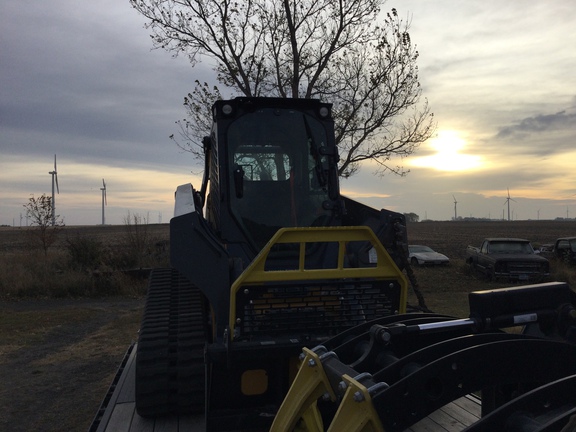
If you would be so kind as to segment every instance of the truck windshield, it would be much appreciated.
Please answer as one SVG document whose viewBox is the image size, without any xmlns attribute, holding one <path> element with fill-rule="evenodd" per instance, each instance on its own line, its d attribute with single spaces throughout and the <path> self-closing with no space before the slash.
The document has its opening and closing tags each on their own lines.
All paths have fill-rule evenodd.
<svg viewBox="0 0 576 432">
<path fill-rule="evenodd" d="M 272 108 L 258 110 L 240 117 L 231 124 L 228 130 L 228 158 L 231 163 L 230 184 L 234 189 L 230 195 L 232 212 L 238 222 L 259 247 L 263 246 L 280 227 L 301 227 L 328 225 L 330 218 L 330 211 L 323 208 L 323 204 L 328 198 L 327 172 L 328 164 L 320 149 L 327 144 L 327 136 L 323 124 L 313 117 L 292 109 L 281 110 Z"/>
<path fill-rule="evenodd" d="M 556 247 L 559 250 L 570 250 L 575 253 L 576 249 L 576 239 L 568 239 L 564 240 L 559 240 Z"/>
<path fill-rule="evenodd" d="M 498 253 L 521 254 L 530 254 L 534 253 L 532 246 L 527 242 L 509 242 L 511 241 L 503 242 L 494 241 L 490 243 L 490 253 Z"/>
</svg>

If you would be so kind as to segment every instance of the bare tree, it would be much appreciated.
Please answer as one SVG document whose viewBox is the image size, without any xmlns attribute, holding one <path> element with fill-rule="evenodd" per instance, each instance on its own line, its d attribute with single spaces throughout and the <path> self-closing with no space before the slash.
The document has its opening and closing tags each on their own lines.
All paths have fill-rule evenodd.
<svg viewBox="0 0 576 432">
<path fill-rule="evenodd" d="M 133 7 L 149 20 L 147 28 L 151 30 L 154 46 L 171 52 L 174 56 L 186 55 L 193 66 L 205 56 L 215 62 L 216 81 L 239 95 L 305 98 L 318 98 L 334 103 L 333 113 L 336 125 L 336 138 L 341 154 L 340 175 L 347 178 L 357 172 L 361 163 L 368 160 L 375 161 L 380 174 L 390 171 L 399 175 L 406 175 L 404 167 L 392 165 L 393 158 L 409 156 L 434 133 L 435 123 L 426 100 L 422 101 L 417 66 L 418 53 L 409 36 L 409 22 L 401 19 L 395 9 L 383 16 L 379 12 L 385 0 L 247 0 L 240 2 L 233 0 L 130 0 Z M 221 91 L 197 80 L 195 90 L 184 99 L 189 117 L 180 122 L 182 136 L 189 141 L 188 149 L 201 157 L 201 140 L 210 117 L 209 105 L 220 96 Z"/>
<path fill-rule="evenodd" d="M 208 135 L 211 128 L 212 120 L 211 107 L 215 101 L 222 98 L 219 90 L 217 86 L 210 87 L 207 83 L 201 83 L 196 79 L 194 90 L 184 98 L 184 104 L 187 114 L 187 118 L 177 121 L 180 128 L 180 136 L 184 139 L 183 143 L 172 135 L 170 137 L 181 149 L 191 152 L 196 159 L 202 160 L 204 156 L 204 151 L 202 142 L 202 138 Z"/>
<path fill-rule="evenodd" d="M 56 241 L 58 232 L 64 224 L 59 215 L 53 215 L 52 198 L 44 194 L 37 198 L 30 196 L 28 203 L 24 205 L 27 217 L 31 220 L 31 224 L 34 228 L 29 231 L 32 236 L 39 241 L 46 257 L 49 247 Z"/>
</svg>

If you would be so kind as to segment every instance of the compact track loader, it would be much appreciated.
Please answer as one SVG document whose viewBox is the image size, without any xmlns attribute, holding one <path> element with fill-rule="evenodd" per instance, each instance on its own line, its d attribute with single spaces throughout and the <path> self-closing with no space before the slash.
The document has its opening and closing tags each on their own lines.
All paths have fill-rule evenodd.
<svg viewBox="0 0 576 432">
<path fill-rule="evenodd" d="M 301 350 L 316 346 L 382 317 L 393 317 L 406 313 L 407 281 L 403 273 L 407 256 L 407 240 L 404 215 L 390 211 L 374 209 L 340 195 L 337 167 L 338 157 L 330 104 L 304 99 L 239 98 L 214 103 L 212 135 L 204 139 L 205 167 L 203 180 L 198 190 L 189 184 L 176 188 L 175 215 L 170 224 L 171 268 L 154 270 L 150 277 L 149 290 L 137 347 L 135 392 L 137 412 L 145 417 L 176 413 L 204 412 L 207 431 L 268 430 L 298 371 Z"/>
<path fill-rule="evenodd" d="M 575 432 L 576 426 L 576 295 L 565 282 L 552 282 L 470 293 L 470 315 L 465 319 L 419 311 L 406 313 L 407 275 L 412 275 L 407 260 L 407 235 L 402 214 L 370 208 L 340 195 L 331 105 L 314 100 L 239 98 L 214 104 L 212 134 L 204 140 L 205 172 L 199 190 L 189 184 L 177 187 L 175 215 L 171 222 L 171 267 L 151 272 L 148 296 L 135 355 L 131 346 L 90 431 L 135 430 L 189 430 L 301 432 L 406 431 Z M 204 415 L 200 424 L 192 420 Z"/>
</svg>

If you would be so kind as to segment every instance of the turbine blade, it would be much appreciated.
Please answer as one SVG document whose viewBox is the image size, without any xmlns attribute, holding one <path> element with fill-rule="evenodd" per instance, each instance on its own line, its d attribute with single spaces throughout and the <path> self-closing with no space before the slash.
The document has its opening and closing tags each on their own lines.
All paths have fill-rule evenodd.
<svg viewBox="0 0 576 432">
<path fill-rule="evenodd" d="M 54 156 L 54 170 L 55 172 L 57 171 L 56 167 L 57 169 L 56 158 L 56 153 Z"/>
<path fill-rule="evenodd" d="M 55 178 L 57 193 L 59 194 L 58 176 L 57 175 L 56 170 L 55 173 Z"/>
</svg>

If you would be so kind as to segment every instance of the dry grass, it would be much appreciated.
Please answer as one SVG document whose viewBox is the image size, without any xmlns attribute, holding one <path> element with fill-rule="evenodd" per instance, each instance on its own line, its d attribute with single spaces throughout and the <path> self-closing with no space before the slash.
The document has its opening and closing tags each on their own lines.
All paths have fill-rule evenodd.
<svg viewBox="0 0 576 432">
<path fill-rule="evenodd" d="M 58 239 L 45 255 L 30 233 L 35 228 L 0 228 L 0 299 L 29 298 L 98 297 L 114 295 L 132 296 L 144 294 L 146 287 L 146 280 L 129 276 L 129 270 L 166 266 L 169 258 L 165 247 L 169 233 L 168 225 L 151 225 L 143 227 L 138 235 L 138 247 L 134 247 L 134 232 L 129 230 L 125 226 L 65 227 L 58 232 Z"/>
</svg>

